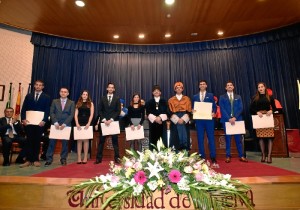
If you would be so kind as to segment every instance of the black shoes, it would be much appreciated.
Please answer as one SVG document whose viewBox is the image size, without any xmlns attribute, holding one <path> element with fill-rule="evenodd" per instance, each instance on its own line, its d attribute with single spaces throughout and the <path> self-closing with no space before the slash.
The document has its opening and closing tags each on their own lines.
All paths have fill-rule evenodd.
<svg viewBox="0 0 300 210">
<path fill-rule="evenodd" d="M 19 157 L 18 156 L 15 162 L 16 163 L 21 164 L 25 163 L 25 160 Z"/>
<path fill-rule="evenodd" d="M 211 160 L 212 164 L 216 164 L 217 163 L 216 158 L 211 158 Z"/>
<path fill-rule="evenodd" d="M 42 154 L 40 157 L 40 159 L 46 161 L 47 159 L 45 154 Z"/>
<path fill-rule="evenodd" d="M 10 163 L 8 162 L 3 162 L 3 166 L 10 166 Z"/>
<path fill-rule="evenodd" d="M 95 160 L 94 164 L 98 164 L 102 162 L 102 160 L 100 159 L 96 159 L 96 162 Z"/>
<path fill-rule="evenodd" d="M 67 164 L 66 160 L 62 160 L 60 161 L 62 166 L 66 166 Z"/>
<path fill-rule="evenodd" d="M 48 161 L 43 165 L 46 167 L 50 166 L 52 163 L 53 162 L 48 162 Z"/>
<path fill-rule="evenodd" d="M 121 162 L 119 159 L 115 159 L 114 163 L 115 161 L 115 164 L 120 164 Z"/>
</svg>

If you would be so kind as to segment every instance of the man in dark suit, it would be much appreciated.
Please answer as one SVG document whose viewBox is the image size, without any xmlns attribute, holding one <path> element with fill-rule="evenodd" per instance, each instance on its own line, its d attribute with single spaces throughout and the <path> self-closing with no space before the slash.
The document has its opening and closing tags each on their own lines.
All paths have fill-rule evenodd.
<svg viewBox="0 0 300 210">
<path fill-rule="evenodd" d="M 40 167 L 39 156 L 41 136 L 42 136 L 44 129 L 45 122 L 47 121 L 49 116 L 50 106 L 51 101 L 49 96 L 43 92 L 44 86 L 44 82 L 40 80 L 36 80 L 34 86 L 34 92 L 26 95 L 22 108 L 21 113 L 21 118 L 22 122 L 25 127 L 25 130 L 27 138 L 27 142 L 28 146 L 26 150 L 26 156 L 27 160 L 24 164 L 20 165 L 21 168 L 30 166 L 32 164 L 37 167 Z M 36 111 L 43 112 L 44 115 L 42 121 L 37 125 L 30 124 L 30 123 L 26 118 L 26 111 Z"/>
<path fill-rule="evenodd" d="M 210 153 L 210 157 L 213 164 L 217 164 L 216 157 L 216 150 L 214 136 L 214 119 L 207 120 L 205 119 L 199 119 L 195 120 L 197 132 L 199 153 L 203 159 L 205 159 L 204 136 L 204 132 L 206 131 L 209 147 Z M 200 92 L 199 93 L 194 95 L 193 97 L 193 101 L 192 105 L 194 108 L 194 103 L 197 102 L 201 102 L 212 103 L 212 108 L 211 113 L 213 118 L 216 112 L 216 105 L 214 99 L 213 94 L 206 91 L 207 87 L 207 83 L 204 79 L 199 82 L 199 88 Z"/>
<path fill-rule="evenodd" d="M 3 166 L 10 166 L 10 163 L 9 159 L 12 143 L 15 142 L 19 143 L 22 149 L 19 154 L 16 160 L 17 164 L 22 162 L 24 157 L 25 157 L 25 149 L 24 151 L 25 143 L 25 138 L 21 136 L 22 130 L 22 126 L 20 121 L 13 118 L 14 110 L 13 108 L 9 107 L 4 110 L 5 117 L 0 118 L 0 134 L 2 141 L 3 149 L 2 149 L 4 161 L 3 162 Z"/>
<path fill-rule="evenodd" d="M 107 95 L 103 96 L 102 97 L 99 104 L 99 109 L 100 123 L 105 123 L 106 126 L 109 126 L 111 122 L 116 121 L 117 121 L 120 114 L 121 110 L 120 98 L 114 94 L 115 90 L 115 85 L 112 83 L 108 83 L 107 88 Z M 96 156 L 96 160 L 93 164 L 98 164 L 102 162 L 103 151 L 105 142 L 106 136 L 103 136 L 101 132 L 101 127 L 99 124 L 100 137 L 97 154 Z M 112 135 L 112 142 L 114 150 L 114 159 L 115 163 L 120 163 L 119 149 L 118 142 L 118 134 L 114 135 Z"/>
<path fill-rule="evenodd" d="M 225 88 L 228 92 L 220 97 L 219 104 L 221 112 L 221 122 L 223 125 L 225 133 L 226 133 L 226 131 L 225 122 L 229 122 L 233 124 L 237 121 L 242 121 L 243 104 L 240 95 L 234 94 L 233 89 L 234 91 L 234 85 L 232 81 L 228 81 L 226 84 Z M 239 157 L 241 162 L 248 162 L 248 160 L 244 157 L 242 141 L 241 136 L 239 133 L 238 135 L 234 135 L 236 145 L 238 152 Z M 225 162 L 230 164 L 231 160 L 231 135 L 227 135 L 225 136 L 226 140 L 226 158 Z"/>
<path fill-rule="evenodd" d="M 75 103 L 69 99 L 67 98 L 69 94 L 69 90 L 65 87 L 60 88 L 60 98 L 58 99 L 54 99 L 52 102 L 50 109 L 50 116 L 52 124 L 54 125 L 56 129 L 62 130 L 66 127 L 72 126 L 71 125 L 71 123 L 74 117 L 75 109 Z M 55 139 L 50 139 L 49 141 L 49 145 L 47 150 L 45 167 L 46 167 L 52 164 L 53 159 L 53 155 L 54 153 L 57 140 Z M 68 149 L 68 140 L 61 140 L 62 146 L 61 152 L 60 156 L 61 156 L 60 162 L 64 167 L 67 163 Z"/>
<path fill-rule="evenodd" d="M 166 100 L 161 97 L 161 90 L 159 86 L 158 85 L 154 85 L 152 89 L 153 98 L 146 102 L 146 112 L 148 117 L 149 123 L 149 146 L 150 150 L 153 150 L 153 145 L 156 146 L 157 142 L 160 138 L 164 141 L 163 142 L 166 147 L 168 146 L 167 139 L 167 115 L 168 105 Z"/>
</svg>

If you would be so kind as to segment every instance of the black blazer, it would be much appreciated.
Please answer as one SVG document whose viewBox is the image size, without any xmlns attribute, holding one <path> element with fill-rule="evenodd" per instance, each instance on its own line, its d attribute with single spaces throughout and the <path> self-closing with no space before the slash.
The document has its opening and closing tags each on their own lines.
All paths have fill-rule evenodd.
<svg viewBox="0 0 300 210">
<path fill-rule="evenodd" d="M 114 119 L 112 120 L 117 121 L 119 116 L 121 112 L 121 107 L 120 98 L 114 94 L 113 93 L 113 97 L 111 101 L 111 104 L 109 105 L 107 97 L 107 95 L 101 97 L 101 99 L 99 105 L 99 111 L 100 121 L 101 123 L 103 119 L 109 120 L 110 119 Z"/>
<path fill-rule="evenodd" d="M 9 128 L 9 123 L 8 125 L 6 117 L 2 117 L 1 119 L 0 117 L 0 135 L 1 137 L 5 136 L 6 133 L 8 128 Z M 17 135 L 21 135 L 22 130 L 22 126 L 20 121 L 18 119 L 13 125 L 14 129 L 17 134 Z"/>
<path fill-rule="evenodd" d="M 34 93 L 27 94 L 24 100 L 21 112 L 21 120 L 25 120 L 26 118 L 26 111 L 39 111 L 44 112 L 44 116 L 43 121 L 47 123 L 50 111 L 50 103 L 51 105 L 50 97 L 46 94 L 43 91 L 42 93 L 39 97 L 38 101 L 35 101 L 34 98 L 35 97 L 34 94 L 36 92 L 32 92 Z"/>
</svg>

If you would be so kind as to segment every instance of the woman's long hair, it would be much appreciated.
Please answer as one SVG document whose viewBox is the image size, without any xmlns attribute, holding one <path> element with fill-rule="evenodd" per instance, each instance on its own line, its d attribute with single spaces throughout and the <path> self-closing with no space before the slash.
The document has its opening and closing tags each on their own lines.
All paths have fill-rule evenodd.
<svg viewBox="0 0 300 210">
<path fill-rule="evenodd" d="M 87 104 L 87 107 L 90 108 L 91 106 L 92 101 L 91 100 L 89 92 L 87 90 L 83 90 L 81 93 L 79 98 L 76 104 L 76 107 L 77 109 L 81 107 L 83 103 L 82 95 L 85 91 L 86 92 L 88 96 L 87 98 L 87 102 L 86 100 Z"/>
<path fill-rule="evenodd" d="M 268 101 L 270 101 L 270 95 L 268 93 L 266 84 L 264 82 L 261 82 L 257 83 L 257 88 L 261 83 L 265 88 L 265 94 Z M 253 100 L 256 101 L 260 100 L 259 99 L 259 96 L 260 94 L 258 90 L 258 87 L 257 90 Z"/>
<path fill-rule="evenodd" d="M 141 98 L 140 94 L 137 93 L 133 94 L 133 95 L 131 99 L 130 105 L 133 107 L 134 103 L 134 98 L 135 96 L 139 96 L 138 107 L 138 108 L 141 107 Z"/>
</svg>

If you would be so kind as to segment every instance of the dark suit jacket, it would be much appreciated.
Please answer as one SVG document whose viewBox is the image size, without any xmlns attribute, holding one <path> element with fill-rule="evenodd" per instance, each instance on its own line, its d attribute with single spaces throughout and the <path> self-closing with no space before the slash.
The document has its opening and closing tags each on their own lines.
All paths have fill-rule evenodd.
<svg viewBox="0 0 300 210">
<path fill-rule="evenodd" d="M 108 103 L 107 95 L 101 97 L 101 99 L 99 105 L 99 111 L 100 121 L 101 123 L 103 119 L 109 120 L 110 119 L 114 119 L 112 120 L 117 121 L 121 111 L 121 107 L 120 98 L 114 94 L 113 95 L 110 106 Z"/>
<path fill-rule="evenodd" d="M 34 91 L 33 93 L 27 94 L 24 100 L 21 112 L 21 120 L 25 120 L 26 118 L 26 111 L 39 111 L 44 112 L 44 116 L 43 121 L 45 122 L 49 121 L 48 120 L 50 109 L 50 102 L 51 104 L 50 98 L 48 95 L 43 92 L 42 93 L 39 97 L 38 101 L 35 101 L 34 98 Z"/>
<path fill-rule="evenodd" d="M 67 126 L 71 126 L 71 123 L 74 117 L 75 110 L 75 106 L 74 102 L 69 99 L 67 99 L 64 109 L 65 110 L 62 110 L 61 101 L 60 99 L 54 99 L 52 102 L 50 109 L 50 115 L 52 123 L 53 124 L 57 122 L 60 124 L 58 125 L 66 124 Z"/>
<path fill-rule="evenodd" d="M 212 103 L 212 112 L 216 113 L 217 109 L 214 99 L 213 94 L 211 93 L 206 92 L 205 96 L 204 97 L 204 101 L 202 102 L 207 102 Z M 198 93 L 199 94 L 195 94 L 193 97 L 192 104 L 193 109 L 194 107 L 194 102 L 200 102 L 200 94 Z"/>
<path fill-rule="evenodd" d="M 231 106 L 229 98 L 227 94 L 227 93 L 225 94 L 220 96 L 219 104 L 221 112 L 221 118 L 220 122 L 224 123 L 229 121 L 229 120 L 231 117 Z M 241 97 L 239 96 L 241 95 L 234 94 L 233 110 L 233 117 L 235 117 L 237 121 L 241 121 L 242 119 L 243 106 Z"/>
<path fill-rule="evenodd" d="M 2 117 L 1 119 L 0 117 L 0 135 L 1 137 L 5 135 L 7 131 L 8 127 L 9 128 L 6 117 Z M 18 136 L 19 135 L 20 135 L 22 131 L 22 126 L 20 121 L 18 119 L 13 125 L 14 129 Z"/>
<path fill-rule="evenodd" d="M 147 115 L 152 114 L 156 116 L 159 116 L 161 114 L 167 114 L 168 109 L 168 105 L 166 100 L 162 98 L 160 98 L 158 106 L 158 111 L 156 108 L 156 103 L 154 98 L 153 98 L 148 101 L 147 100 L 146 107 L 146 111 Z"/>
</svg>

